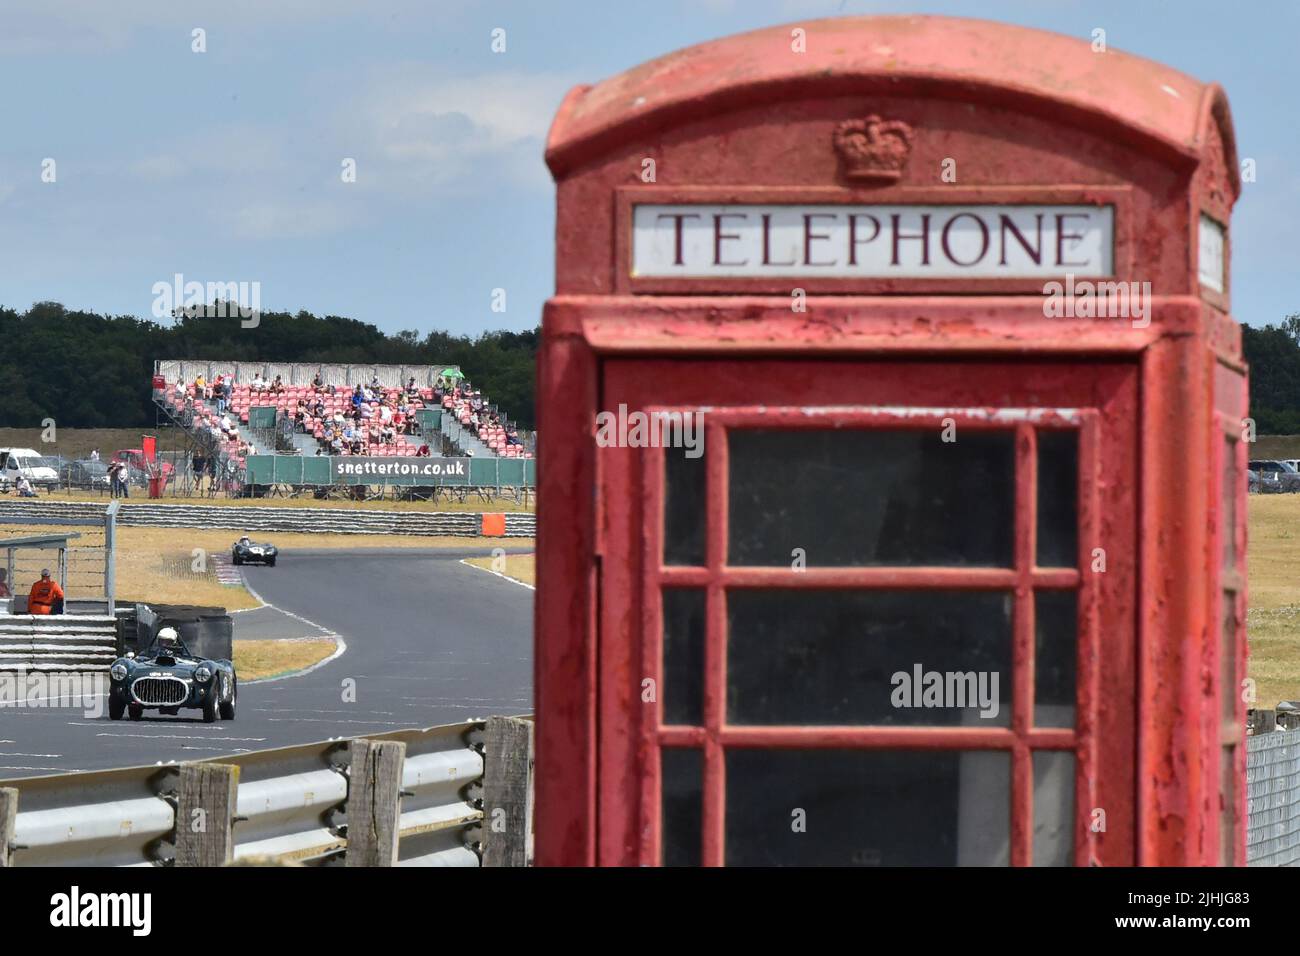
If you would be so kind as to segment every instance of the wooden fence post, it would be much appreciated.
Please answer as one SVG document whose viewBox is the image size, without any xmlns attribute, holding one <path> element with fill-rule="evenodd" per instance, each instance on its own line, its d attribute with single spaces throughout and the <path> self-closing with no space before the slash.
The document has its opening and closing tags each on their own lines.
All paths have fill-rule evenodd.
<svg viewBox="0 0 1300 956">
<path fill-rule="evenodd" d="M 483 852 L 482 866 L 531 866 L 533 855 L 533 802 L 534 726 L 532 721 L 517 718 L 491 717 L 487 721 L 485 735 Z"/>
<path fill-rule="evenodd" d="M 181 765 L 176 816 L 176 850 L 175 865 L 182 867 L 206 867 L 221 866 L 232 861 L 234 848 L 233 821 L 236 809 L 239 767 L 234 765 L 199 763 L 185 763 Z"/>
<path fill-rule="evenodd" d="M 7 868 L 13 866 L 13 846 L 18 805 L 19 790 L 11 788 L 0 788 L 0 868 Z"/>
<path fill-rule="evenodd" d="M 350 766 L 347 805 L 347 844 L 345 866 L 389 867 L 396 863 L 398 856 L 400 794 L 406 747 L 404 742 L 355 739 L 349 743 Z"/>
</svg>

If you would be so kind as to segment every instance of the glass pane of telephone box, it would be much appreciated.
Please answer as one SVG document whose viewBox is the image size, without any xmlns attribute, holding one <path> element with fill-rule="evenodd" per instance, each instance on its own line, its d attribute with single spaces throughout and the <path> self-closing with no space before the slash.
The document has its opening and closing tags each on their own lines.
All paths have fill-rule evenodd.
<svg viewBox="0 0 1300 956">
<path fill-rule="evenodd" d="M 1011 595 L 1007 592 L 733 589 L 728 591 L 727 712 L 731 723 L 766 725 L 911 725 L 1009 727 L 1011 710 Z"/>
<path fill-rule="evenodd" d="M 698 749 L 662 748 L 661 754 L 661 863 L 666 866 L 698 866 L 701 862 L 702 840 L 702 753 Z"/>
<path fill-rule="evenodd" d="M 705 593 L 703 589 L 668 588 L 662 592 L 663 609 L 662 676 L 663 723 L 673 725 L 697 725 L 702 724 L 705 627 Z"/>
<path fill-rule="evenodd" d="M 1040 751 L 1033 752 L 1034 798 L 1034 824 L 1032 848 L 1032 865 L 1044 867 L 1073 865 L 1075 837 L 1077 827 L 1074 809 L 1075 797 L 1075 754 L 1071 751 Z"/>
<path fill-rule="evenodd" d="M 801 555 L 807 566 L 1011 566 L 1014 519 L 1014 445 L 1012 433 L 957 428 L 953 441 L 944 441 L 940 428 L 922 430 L 806 429 L 729 431 L 729 564 L 741 566 L 790 566 Z"/>
<path fill-rule="evenodd" d="M 1073 727 L 1075 722 L 1078 645 L 1078 592 L 1071 590 L 1039 590 L 1034 593 L 1035 641 L 1035 664 L 1034 673 L 1035 691 L 1034 724 L 1041 727 Z"/>
<path fill-rule="evenodd" d="M 1003 866 L 1009 865 L 1010 755 L 999 751 L 785 750 L 730 749 L 726 756 L 725 863 L 734 866 Z"/>
<path fill-rule="evenodd" d="M 1036 563 L 1041 567 L 1076 567 L 1078 563 L 1078 436 L 1076 431 L 1040 430 L 1037 434 L 1038 451 L 1037 502 L 1037 550 Z"/>
<path fill-rule="evenodd" d="M 704 456 L 688 457 L 686 448 L 663 448 L 664 470 L 664 498 L 663 561 L 666 566 L 700 566 L 705 564 L 706 495 L 706 477 Z"/>
</svg>

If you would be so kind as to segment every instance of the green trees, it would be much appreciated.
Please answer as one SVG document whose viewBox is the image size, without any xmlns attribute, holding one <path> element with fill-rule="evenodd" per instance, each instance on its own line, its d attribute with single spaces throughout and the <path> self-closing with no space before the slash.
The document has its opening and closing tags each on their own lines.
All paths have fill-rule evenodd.
<svg viewBox="0 0 1300 956">
<path fill-rule="evenodd" d="M 1258 434 L 1288 435 L 1300 434 L 1300 314 L 1292 314 L 1277 325 L 1267 325 L 1260 328 L 1242 326 L 1244 355 L 1250 367 L 1250 414 L 1255 420 Z"/>
<path fill-rule="evenodd" d="M 459 365 L 499 408 L 524 427 L 533 428 L 536 332 L 486 332 L 476 338 L 432 331 L 423 337 L 411 329 L 387 335 L 375 326 L 345 317 L 263 312 L 256 328 L 242 328 L 239 317 L 221 318 L 182 316 L 166 326 L 154 321 L 68 310 L 58 303 L 41 302 L 22 312 L 0 307 L 0 427 L 36 427 L 48 416 L 64 427 L 126 427 L 152 425 L 154 418 L 149 385 L 154 360 L 173 358 L 349 363 Z"/>
</svg>

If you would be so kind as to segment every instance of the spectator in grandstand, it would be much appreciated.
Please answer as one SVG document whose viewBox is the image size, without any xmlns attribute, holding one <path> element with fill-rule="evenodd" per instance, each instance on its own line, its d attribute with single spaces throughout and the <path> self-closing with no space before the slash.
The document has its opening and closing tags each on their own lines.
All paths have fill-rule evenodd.
<svg viewBox="0 0 1300 956">
<path fill-rule="evenodd" d="M 269 387 L 269 392 L 276 395 L 281 394 L 286 390 L 281 375 L 277 375 Z"/>
<path fill-rule="evenodd" d="M 335 432 L 329 442 L 329 448 L 333 454 L 340 455 L 343 453 L 343 443 L 341 438 L 337 432 Z"/>
<path fill-rule="evenodd" d="M 324 418 L 326 409 L 323 400 L 318 397 L 315 402 L 311 407 L 311 411 L 314 418 Z"/>
<path fill-rule="evenodd" d="M 522 445 L 521 441 L 518 437 L 517 432 L 513 429 L 512 429 L 506 433 L 506 445 Z"/>
<path fill-rule="evenodd" d="M 100 461 L 100 454 L 97 448 L 91 450 L 90 456 L 90 460 L 95 461 Z"/>
<path fill-rule="evenodd" d="M 224 413 L 227 406 L 227 384 L 223 375 L 219 374 L 214 382 L 213 391 L 213 398 L 216 400 L 218 413 Z"/>
<path fill-rule="evenodd" d="M 396 440 L 396 433 L 393 426 L 390 424 L 382 427 L 380 437 L 383 444 L 393 444 Z"/>
<path fill-rule="evenodd" d="M 318 369 L 312 381 L 312 386 L 313 390 L 319 393 L 325 391 L 325 384 L 323 379 L 321 370 Z"/>
<path fill-rule="evenodd" d="M 25 475 L 21 475 L 18 479 L 16 485 L 17 494 L 21 497 L 37 497 L 37 494 L 34 490 L 29 480 Z"/>
<path fill-rule="evenodd" d="M 359 383 L 352 393 L 350 401 L 353 409 L 359 409 L 366 399 L 361 385 Z"/>
<path fill-rule="evenodd" d="M 51 579 L 51 571 L 47 568 L 42 570 L 40 580 L 32 585 L 28 599 L 28 613 L 35 615 L 45 615 L 62 613 L 63 609 L 64 593 L 58 583 Z"/>
<path fill-rule="evenodd" d="M 196 376 L 195 383 L 196 393 L 199 397 L 208 398 L 209 396 L 206 380 L 204 375 L 201 373 Z"/>
<path fill-rule="evenodd" d="M 9 588 L 7 581 L 7 570 L 0 567 L 0 599 L 7 599 L 12 597 L 12 593 Z"/>
<path fill-rule="evenodd" d="M 267 383 L 258 371 L 249 384 L 250 392 L 264 392 L 267 387 Z"/>
<path fill-rule="evenodd" d="M 416 457 L 431 457 L 430 447 L 426 444 L 421 444 L 417 450 Z"/>
</svg>

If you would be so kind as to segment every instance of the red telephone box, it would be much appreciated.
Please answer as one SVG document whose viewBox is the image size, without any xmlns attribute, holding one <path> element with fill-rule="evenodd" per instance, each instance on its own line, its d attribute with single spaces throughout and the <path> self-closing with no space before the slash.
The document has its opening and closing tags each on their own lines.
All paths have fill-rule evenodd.
<svg viewBox="0 0 1300 956">
<path fill-rule="evenodd" d="M 1244 572 L 1246 369 L 1228 304 L 1228 219 L 1241 185 L 1224 91 L 1166 67 L 1074 39 L 1000 24 L 934 17 L 827 19 L 732 37 L 669 55 L 567 96 L 553 124 L 546 157 L 558 185 L 557 290 L 545 309 L 541 358 L 537 618 L 537 862 L 544 865 L 731 864 L 1185 865 L 1244 862 Z"/>
</svg>

